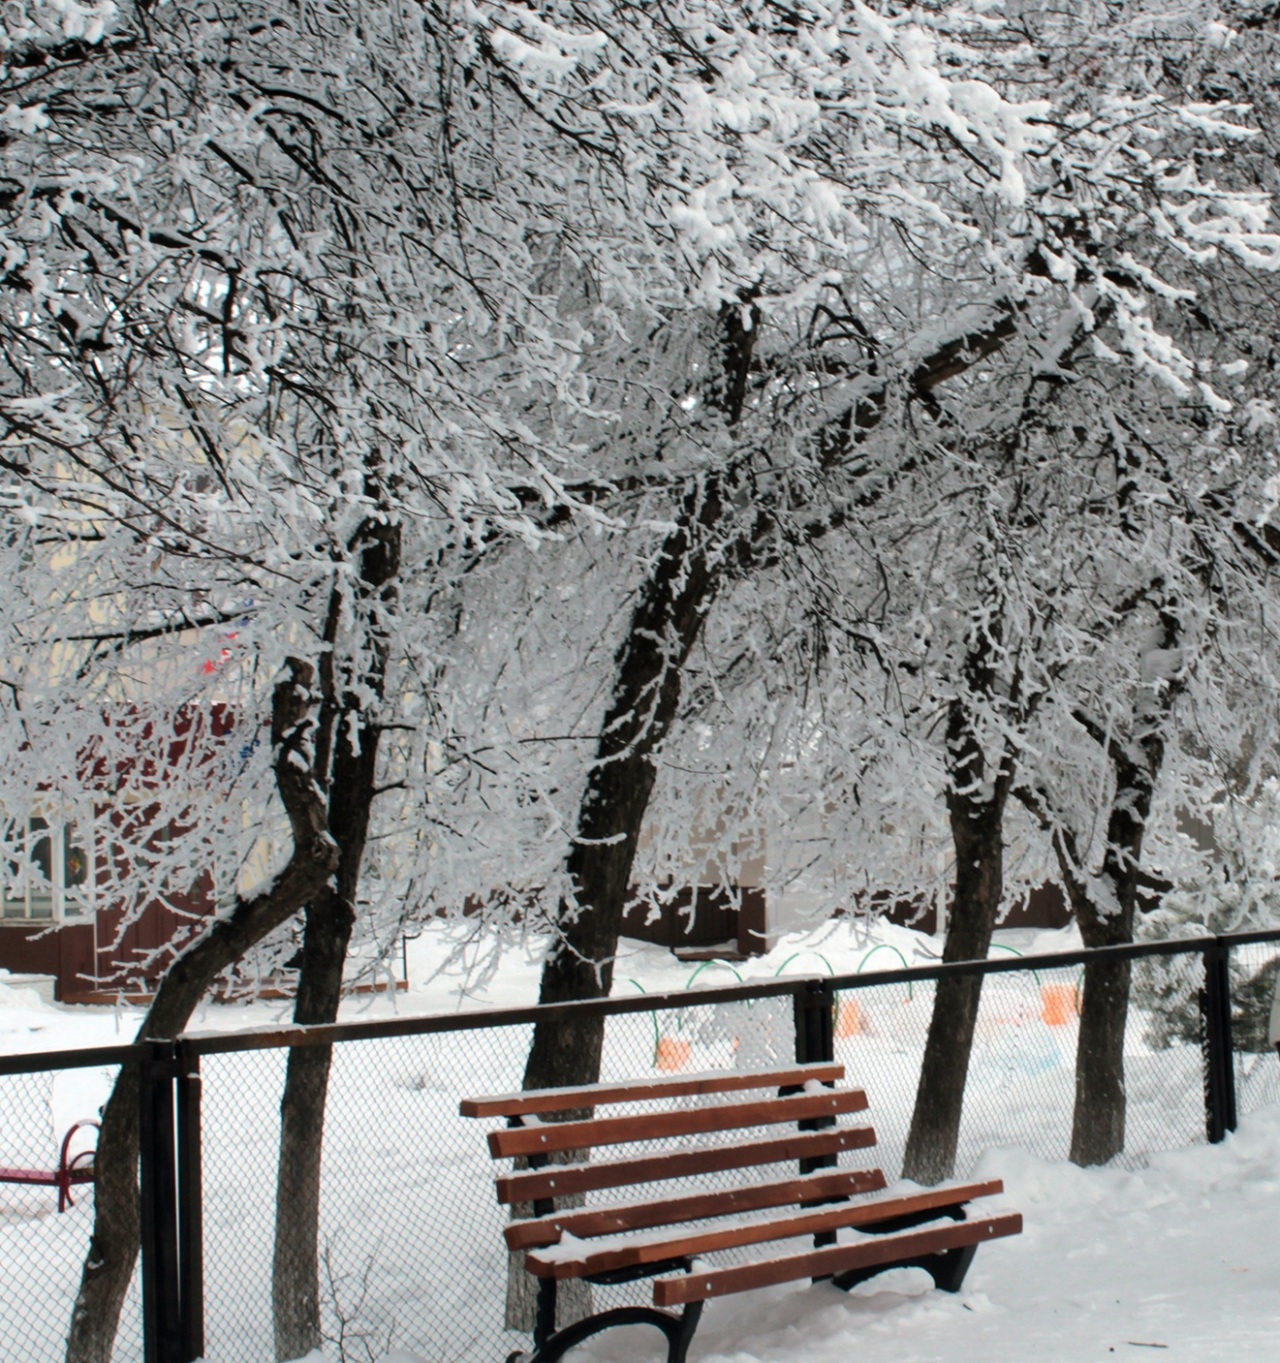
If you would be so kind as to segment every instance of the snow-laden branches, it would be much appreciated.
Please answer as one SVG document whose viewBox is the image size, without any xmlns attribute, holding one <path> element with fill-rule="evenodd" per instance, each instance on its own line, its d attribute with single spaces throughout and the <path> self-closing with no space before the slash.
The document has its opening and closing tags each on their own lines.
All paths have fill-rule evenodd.
<svg viewBox="0 0 1280 1363">
<path fill-rule="evenodd" d="M 1147 55 L 1143 13 L 1066 29 L 961 5 L 518 3 L 327 0 L 317 7 L 244 0 L 216 12 L 180 1 L 162 7 L 13 6 L 7 35 L 0 176 L 0 458 L 12 580 L 52 582 L 54 610 L 11 610 L 5 691 L 43 784 L 76 785 L 77 757 L 39 738 L 72 716 L 153 704 L 167 717 L 222 704 L 239 716 L 229 770 L 251 804 L 269 785 L 248 716 L 265 714 L 268 683 L 288 651 L 332 660 L 331 696 L 344 725 L 430 733 L 390 743 L 378 799 L 414 820 L 427 783 L 443 825 L 475 829 L 478 806 L 441 803 L 443 772 L 460 777 L 450 796 L 555 812 L 511 847 L 556 881 L 548 850 L 577 832 L 573 806 L 634 595 L 673 547 L 694 556 L 669 574 L 683 588 L 698 554 L 725 603 L 723 667 L 742 678 L 797 644 L 784 630 L 766 645 L 744 611 L 781 609 L 751 579 L 801 591 L 802 637 L 841 634 L 907 688 L 954 653 L 897 656 L 906 637 L 963 640 L 976 541 L 947 527 L 1000 527 L 1002 564 L 1031 552 L 1032 532 L 1069 539 L 1113 500 L 1130 528 L 1159 501 L 1119 474 L 1149 433 L 1132 413 L 1149 375 L 1218 422 L 1234 422 L 1243 327 L 1207 336 L 1205 278 L 1275 258 L 1263 191 L 1236 168 L 1256 140 L 1239 90 L 1174 92 Z M 487 727 L 525 704 L 499 699 L 511 668 L 484 678 L 468 640 L 544 629 L 491 583 L 590 574 L 600 615 L 558 624 L 535 732 L 568 736 L 573 759 L 555 778 L 528 763 L 537 735 Z M 385 591 L 361 592 L 361 557 L 376 526 L 396 527 L 403 565 Z M 1029 571 L 1027 619 L 1063 620 L 1069 581 L 1100 577 L 1074 555 L 1057 584 Z M 718 385 L 725 316 L 756 329 L 730 418 Z M 1103 603 L 1044 667 L 1055 678 L 1092 655 L 1111 618 Z M 443 855 L 446 833 L 384 860 L 435 859 L 457 891 L 475 872 Z M 1160 42 L 1206 64 L 1194 23 Z M 690 695 L 714 704 L 719 664 L 698 671 Z M 246 837 L 221 834 L 220 869 L 246 857 Z M 1025 474 L 1057 460 L 1079 472 L 1059 485 Z M 1142 579 L 1118 554 L 1113 602 Z M 527 578 L 504 546 L 536 547 Z M 691 659 L 664 636 L 659 647 L 677 670 Z M 924 691 L 911 703 L 926 724 L 939 713 Z M 210 857 L 175 862 L 179 882 Z"/>
</svg>

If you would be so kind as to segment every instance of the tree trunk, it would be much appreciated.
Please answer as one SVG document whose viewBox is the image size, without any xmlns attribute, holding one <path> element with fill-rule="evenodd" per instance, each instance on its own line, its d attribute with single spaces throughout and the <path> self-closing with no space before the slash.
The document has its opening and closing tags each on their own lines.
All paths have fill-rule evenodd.
<svg viewBox="0 0 1280 1363">
<path fill-rule="evenodd" d="M 1006 749 L 1001 755 L 995 780 L 988 777 L 986 759 L 964 700 L 953 700 L 948 713 L 948 750 L 951 769 L 947 805 L 955 852 L 956 881 L 942 961 L 985 960 L 1003 895 L 1003 819 L 1013 759 Z M 903 1165 L 903 1176 L 920 1183 L 934 1184 L 953 1177 L 967 1076 L 982 987 L 982 975 L 944 978 L 938 982 Z"/>
<path fill-rule="evenodd" d="M 322 1346 L 319 1268 L 319 1217 L 323 1137 L 332 1046 L 295 1046 L 289 1050 L 281 1113 L 272 1286 L 275 1357 L 283 1363 L 303 1356 Z M 318 897 L 307 909 L 303 960 L 293 1021 L 304 1025 L 334 1021 L 340 1001 L 344 964 L 355 917 L 347 903 L 333 891 Z"/>
<path fill-rule="evenodd" d="M 1177 698 L 1185 686 L 1185 671 L 1170 675 L 1164 667 L 1150 678 L 1141 675 L 1133 715 L 1133 725 L 1129 741 L 1107 735 L 1085 715 L 1076 716 L 1106 751 L 1113 772 L 1113 791 L 1103 863 L 1098 878 L 1106 892 L 1101 897 L 1082 869 L 1078 840 L 1074 831 L 1059 825 L 1055 830 L 1054 844 L 1067 893 L 1087 947 L 1094 948 L 1133 942 L 1145 834 L 1165 750 L 1165 728 Z M 1070 1159 L 1081 1166 L 1104 1164 L 1124 1150 L 1126 1115 L 1124 1047 L 1132 965 L 1126 962 L 1090 962 L 1085 969 L 1076 1069 L 1076 1084 Z M 1165 655 L 1179 648 L 1180 620 L 1169 603 L 1158 604 L 1158 634 L 1153 641 Z"/>
<path fill-rule="evenodd" d="M 1094 962 L 1086 964 L 1077 1054 L 1076 1088 L 1070 1154 L 1071 1161 L 1081 1166 L 1102 1165 L 1124 1150 L 1126 1101 L 1123 1047 L 1127 1018 L 1131 970 L 1130 961 Z"/>
<path fill-rule="evenodd" d="M 1124 1150 L 1126 1119 L 1124 1045 L 1132 963 L 1091 961 L 1085 965 L 1077 1046 L 1075 1095 L 1069 1159 L 1081 1166 L 1103 1165 Z M 1145 813 L 1151 800 L 1148 789 L 1145 800 L 1130 778 L 1122 788 L 1118 783 L 1109 824 L 1109 834 L 1128 837 L 1127 856 L 1117 857 L 1117 848 L 1110 845 L 1104 858 L 1103 877 L 1114 895 L 1114 912 L 1102 912 L 1095 893 L 1075 863 L 1073 839 L 1061 834 L 1055 841 L 1069 901 L 1088 949 L 1128 943 L 1133 939 L 1137 878 Z M 1115 878 L 1123 865 L 1131 866 L 1134 873 Z"/>
<path fill-rule="evenodd" d="M 670 533 L 642 594 L 618 654 L 614 698 L 605 718 L 580 808 L 578 832 L 566 863 L 576 891 L 576 903 L 562 904 L 558 936 L 543 967 L 538 1001 L 545 1004 L 608 996 L 636 848 L 656 775 L 651 757 L 668 733 L 678 708 L 683 668 L 718 586 L 701 534 L 721 516 L 720 487 L 714 477 L 686 500 L 680 525 Z M 603 1018 L 593 1017 L 537 1022 L 524 1076 L 524 1088 L 560 1087 L 597 1081 L 603 1044 Z"/>
<path fill-rule="evenodd" d="M 508 1254 L 504 1326 L 508 1329 L 531 1331 L 535 1319 L 540 1280 L 525 1269 L 526 1250 L 517 1250 Z M 557 1283 L 555 1328 L 563 1328 L 592 1314 L 592 1285 L 583 1279 L 562 1279 Z M 547 1160 L 552 1164 L 571 1164 L 589 1158 L 590 1151 L 554 1152 Z M 586 1195 L 581 1193 L 555 1199 L 556 1209 L 563 1210 L 586 1205 Z M 510 1204 L 511 1219 L 525 1219 L 536 1215 L 533 1202 Z M 589 1117 L 589 1110 L 555 1115 L 560 1121 Z M 514 1169 L 529 1168 L 528 1159 L 520 1158 L 514 1162 Z"/>
<path fill-rule="evenodd" d="M 328 606 L 321 674 L 322 703 L 315 761 L 328 793 L 328 828 L 340 855 L 335 882 L 307 905 L 294 1022 L 301 1026 L 334 1023 L 341 1001 L 345 963 L 356 918 L 356 900 L 376 788 L 380 730 L 371 709 L 384 698 L 390 645 L 390 613 L 395 604 L 402 536 L 397 524 L 370 520 L 362 526 L 353 544 L 359 569 L 356 592 L 369 621 L 368 662 L 355 686 L 341 687 L 333 669 L 333 646 L 346 604 L 343 594 L 335 589 Z M 319 1223 L 323 1140 L 332 1046 L 297 1046 L 290 1049 L 282 1101 L 272 1285 L 275 1354 L 282 1363 L 307 1355 L 322 1344 Z"/>
<path fill-rule="evenodd" d="M 308 736 L 313 668 L 290 658 L 289 675 L 274 688 L 272 716 L 273 765 L 280 794 L 290 819 L 295 850 L 283 872 L 263 894 L 235 902 L 230 915 L 213 923 L 206 934 L 180 955 L 162 980 L 136 1040 L 170 1040 L 179 1034 L 217 976 L 293 915 L 327 882 L 337 865 L 337 850 L 327 831 L 322 795 L 314 782 Z M 110 1363 L 122 1307 L 133 1274 L 139 1249 L 139 1076 L 136 1065 L 123 1065 L 105 1108 L 95 1162 L 95 1202 L 94 1225 L 71 1320 L 66 1355 L 67 1363 Z"/>
<path fill-rule="evenodd" d="M 637 603 L 617 655 L 613 693 L 580 806 L 577 834 L 565 866 L 575 888 L 575 902 L 560 905 L 559 936 L 544 964 L 540 987 L 541 1004 L 608 996 L 636 848 L 656 775 L 652 757 L 667 735 L 678 711 L 685 665 L 721 582 L 720 561 L 715 540 L 728 511 L 722 475 L 714 472 L 701 479 L 684 497 L 675 528 L 667 535 Z M 603 1045 L 603 1019 L 591 1018 L 537 1023 L 523 1080 L 526 1089 L 596 1082 Z M 721 368 L 707 402 L 732 428 L 741 417 L 759 323 L 758 308 L 726 303 L 719 316 Z"/>
<path fill-rule="evenodd" d="M 137 1065 L 122 1066 L 103 1112 L 95 1157 L 94 1228 L 73 1313 L 66 1357 L 69 1363 L 110 1363 L 123 1302 L 134 1272 L 140 1240 L 140 1216 L 138 1174 L 139 1136 L 139 1073 Z"/>
<path fill-rule="evenodd" d="M 652 757 L 667 735 L 678 711 L 685 665 L 721 582 L 715 538 L 727 512 L 721 475 L 713 472 L 697 483 L 683 499 L 675 528 L 667 535 L 631 617 L 617 656 L 613 691 L 580 807 L 577 834 L 565 865 L 575 889 L 574 902 L 560 904 L 558 935 L 542 968 L 540 1004 L 608 997 L 636 849 L 656 776 Z M 599 1079 L 604 1037 L 603 1016 L 537 1021 L 522 1081 L 525 1089 L 589 1084 Z M 722 412 L 731 427 L 742 413 L 759 320 L 758 310 L 726 305 L 720 313 L 722 372 L 708 403 Z M 534 1299 L 523 1266 L 523 1252 L 508 1258 L 507 1328 L 533 1329 Z M 590 1313 L 589 1292 L 572 1288 L 557 1297 L 557 1326 Z"/>
</svg>

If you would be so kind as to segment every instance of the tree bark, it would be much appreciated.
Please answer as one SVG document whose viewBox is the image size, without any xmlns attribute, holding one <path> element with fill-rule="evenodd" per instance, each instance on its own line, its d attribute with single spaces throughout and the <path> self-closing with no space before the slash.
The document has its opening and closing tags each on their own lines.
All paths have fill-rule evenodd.
<svg viewBox="0 0 1280 1363">
<path fill-rule="evenodd" d="M 618 659 L 614 700 L 607 714 L 580 809 L 579 832 L 566 864 L 577 891 L 575 904 L 562 904 L 558 936 L 542 969 L 539 1003 L 608 997 L 635 852 L 656 775 L 651 756 L 669 730 L 678 706 L 682 670 L 717 586 L 705 548 L 693 548 L 698 528 L 714 524 L 720 513 L 718 484 L 685 502 L 686 523 L 669 535 L 636 609 Z M 523 1077 L 523 1088 L 569 1087 L 598 1081 L 604 1040 L 604 1018 L 597 1016 L 537 1021 Z M 507 1328 L 533 1329 L 536 1294 L 521 1251 L 508 1257 Z M 556 1298 L 558 1327 L 590 1314 L 589 1287 L 565 1283 Z M 532 1206 L 512 1207 L 512 1216 L 532 1215 Z"/>
<path fill-rule="evenodd" d="M 562 904 L 558 936 L 541 971 L 540 1003 L 608 997 L 637 844 L 656 776 L 652 758 L 676 716 L 681 688 L 681 674 L 717 588 L 717 574 L 704 538 L 723 513 L 719 480 L 713 476 L 686 499 L 679 526 L 669 534 L 643 591 L 617 658 L 614 697 L 606 715 L 580 807 L 578 832 L 566 863 L 576 891 L 576 902 Z M 524 1076 L 524 1088 L 558 1087 L 597 1081 L 603 1041 L 603 1019 L 595 1017 L 537 1022 Z"/>
<path fill-rule="evenodd" d="M 1078 1049 L 1070 1160 L 1080 1166 L 1102 1165 L 1123 1151 L 1125 1141 L 1126 1097 L 1123 1048 L 1129 998 L 1131 967 L 1128 960 L 1108 963 L 1090 962 L 1085 967 Z"/>
<path fill-rule="evenodd" d="M 942 961 L 985 960 L 1003 895 L 1003 821 L 1014 757 L 1005 747 L 991 772 L 966 701 L 957 697 L 949 706 L 947 738 L 949 771 L 947 806 L 955 854 L 955 886 Z M 903 1176 L 923 1184 L 936 1184 L 954 1175 L 966 1082 L 981 993 L 982 975 L 943 978 L 938 983 L 904 1158 Z M 989 646 L 986 640 L 967 662 L 968 679 L 990 693 L 994 680 L 985 660 Z"/>
<path fill-rule="evenodd" d="M 272 1280 L 273 1327 L 276 1359 L 286 1363 L 321 1347 L 319 1219 L 324 1120 L 332 1056 L 332 1046 L 294 1046 L 289 1052 L 282 1103 Z M 293 1020 L 301 1025 L 334 1021 L 340 1000 L 343 971 L 354 919 L 349 902 L 336 892 L 319 895 L 307 909 L 303 959 Z"/>
<path fill-rule="evenodd" d="M 294 849 L 282 874 L 262 894 L 236 901 L 228 915 L 213 922 L 204 935 L 178 957 L 160 984 L 136 1040 L 171 1040 L 181 1032 L 206 992 L 222 972 L 304 906 L 325 885 L 338 865 L 337 850 L 327 830 L 323 797 L 314 780 L 309 739 L 313 670 L 310 665 L 290 658 L 287 676 L 275 686 L 272 711 L 273 766 L 278 789 L 290 820 Z M 94 1225 L 71 1320 L 66 1355 L 67 1363 L 110 1363 L 122 1307 L 135 1268 L 139 1246 L 139 1074 L 136 1065 L 124 1065 L 105 1107 L 95 1162 L 95 1210 Z"/>
<path fill-rule="evenodd" d="M 1127 1105 L 1124 1064 L 1124 1046 L 1131 973 L 1130 962 L 1091 962 L 1085 964 L 1077 1047 L 1075 1097 L 1069 1159 L 1082 1166 L 1103 1165 L 1124 1150 Z M 1123 745 L 1116 745 L 1112 758 L 1116 784 L 1108 824 L 1108 842 L 1099 879 L 1111 902 L 1104 908 L 1097 890 L 1080 871 L 1074 836 L 1060 829 L 1054 841 L 1067 895 L 1086 947 L 1091 949 L 1132 942 L 1136 909 L 1139 868 L 1146 821 L 1164 746 L 1160 741 L 1153 770 L 1128 758 Z"/>
<path fill-rule="evenodd" d="M 538 1001 L 548 1003 L 608 996 L 636 848 L 656 776 L 652 757 L 667 735 L 678 711 L 685 665 L 721 582 L 717 532 L 728 512 L 722 474 L 710 472 L 684 498 L 675 528 L 667 535 L 641 592 L 616 658 L 613 692 L 580 806 L 577 834 L 565 865 L 575 889 L 574 902 L 560 905 L 559 935 L 544 964 Z M 603 1042 L 603 1020 L 599 1017 L 537 1022 L 524 1076 L 525 1089 L 592 1083 L 598 1079 Z M 754 306 L 725 305 L 720 314 L 722 370 L 710 402 L 732 428 L 742 414 L 759 321 Z"/>
<path fill-rule="evenodd" d="M 723 475 L 714 471 L 697 482 L 683 500 L 675 527 L 666 537 L 641 592 L 616 658 L 614 687 L 580 806 L 577 834 L 565 865 L 575 889 L 574 900 L 560 904 L 558 935 L 545 961 L 540 982 L 539 1003 L 608 997 L 635 855 L 656 776 L 653 759 L 677 715 L 686 663 L 721 582 L 721 546 L 717 534 L 727 513 Z M 523 1077 L 524 1089 L 585 1085 L 598 1081 L 604 1040 L 603 1017 L 537 1021 Z M 742 414 L 759 321 L 758 308 L 726 305 L 720 312 L 722 371 L 708 402 L 733 426 Z M 507 1328 L 532 1329 L 534 1306 L 521 1253 L 508 1258 Z M 558 1326 L 590 1313 L 588 1292 L 572 1287 L 557 1296 Z"/>
<path fill-rule="evenodd" d="M 1081 1166 L 1103 1165 L 1124 1150 L 1127 1103 L 1123 1052 L 1131 974 L 1131 963 L 1090 961 L 1085 965 L 1077 1046 L 1075 1094 L 1069 1159 Z M 1118 771 L 1108 834 L 1127 838 L 1127 856 L 1109 844 L 1101 878 L 1115 896 L 1115 912 L 1103 912 L 1096 891 L 1079 871 L 1074 837 L 1061 831 L 1054 840 L 1068 898 L 1086 946 L 1093 949 L 1132 941 L 1137 889 L 1136 875 L 1115 876 L 1126 863 L 1137 869 L 1151 791 L 1136 770 Z M 1122 809 L 1126 798 L 1134 803 Z"/>
<path fill-rule="evenodd" d="M 326 650 L 321 663 L 321 706 L 316 762 L 328 799 L 328 830 L 340 854 L 335 881 L 306 905 L 303 948 L 293 1020 L 302 1026 L 335 1022 L 341 1000 L 344 968 L 356 917 L 356 900 L 376 787 L 380 729 L 369 708 L 384 699 L 390 644 L 390 617 L 395 604 L 402 545 L 399 525 L 371 519 L 362 526 L 354 543 L 358 563 L 357 594 L 369 621 L 368 660 L 357 685 L 340 688 L 334 673 L 333 646 L 346 601 L 339 590 L 332 592 L 326 618 Z M 333 1047 L 297 1046 L 290 1049 L 282 1098 L 272 1285 L 275 1357 L 285 1363 L 321 1347 L 319 1215 L 324 1124 Z"/>
<path fill-rule="evenodd" d="M 1142 858 L 1145 834 L 1166 747 L 1165 731 L 1174 706 L 1186 683 L 1185 665 L 1170 674 L 1166 666 L 1151 676 L 1140 675 L 1129 735 L 1109 734 L 1081 709 L 1075 718 L 1103 749 L 1112 768 L 1113 788 L 1102 866 L 1094 879 L 1084 869 L 1078 835 L 1041 793 L 1022 797 L 1050 833 L 1069 902 L 1087 948 L 1132 943 L 1142 875 Z M 1131 976 L 1130 962 L 1089 962 L 1085 968 L 1076 1067 L 1076 1084 L 1070 1159 L 1081 1166 L 1104 1164 L 1124 1150 L 1126 1119 L 1124 1045 Z M 1179 648 L 1182 625 L 1174 607 L 1164 599 L 1163 583 L 1155 582 L 1149 593 L 1157 608 L 1157 630 L 1150 644 L 1167 658 Z"/>
<path fill-rule="evenodd" d="M 1093 947 L 1132 942 L 1138 902 L 1144 839 L 1166 746 L 1165 728 L 1177 698 L 1185 686 L 1185 667 L 1173 676 L 1140 677 L 1131 736 L 1127 743 L 1112 741 L 1107 745 L 1115 779 L 1101 879 L 1109 892 L 1110 904 L 1100 904 L 1095 896 L 1085 893 L 1075 862 L 1068 885 L 1086 946 Z M 1092 963 L 1086 966 L 1077 1054 L 1076 1092 L 1070 1159 L 1083 1166 L 1105 1163 L 1124 1150 L 1126 1109 L 1124 1045 L 1132 966 L 1126 962 Z M 1159 648 L 1167 653 L 1177 649 L 1181 635 L 1180 619 L 1169 604 L 1158 607 Z"/>
<path fill-rule="evenodd" d="M 70 1328 L 66 1357 L 68 1363 L 111 1363 L 121 1310 L 133 1274 L 140 1245 L 140 1215 L 138 1173 L 140 1127 L 138 1066 L 122 1065 L 103 1111 L 95 1156 L 94 1225 Z"/>
</svg>

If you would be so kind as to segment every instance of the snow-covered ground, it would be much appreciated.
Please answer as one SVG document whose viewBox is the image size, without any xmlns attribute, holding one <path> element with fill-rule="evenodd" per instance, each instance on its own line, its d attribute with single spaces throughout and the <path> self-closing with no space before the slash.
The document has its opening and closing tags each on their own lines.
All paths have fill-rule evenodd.
<svg viewBox="0 0 1280 1363">
<path fill-rule="evenodd" d="M 827 1285 L 792 1287 L 710 1303 L 692 1355 L 704 1363 L 748 1363 L 755 1359 L 798 1363 L 1104 1363 L 1108 1360 L 1163 1358 L 1191 1363 L 1271 1363 L 1280 1349 L 1280 1107 L 1254 1114 L 1225 1144 L 1159 1155 L 1141 1171 L 1093 1170 L 1039 1160 L 1015 1149 L 991 1150 L 979 1163 L 978 1174 L 1004 1178 L 1007 1204 L 1024 1213 L 1024 1235 L 982 1246 L 960 1295 L 938 1294 L 920 1270 L 894 1270 L 845 1294 Z M 638 1329 L 600 1338 L 581 1357 L 613 1363 L 633 1363 L 648 1342 Z"/>
<path fill-rule="evenodd" d="M 1221 1147 L 1198 1146 L 1200 1079 L 1193 1047 L 1151 1052 L 1137 1018 L 1129 1043 L 1131 1126 L 1149 1149 L 1187 1147 L 1138 1157 L 1136 1168 L 1083 1171 L 1043 1154 L 1063 1144 L 1075 1026 L 1047 1026 L 1040 995 L 1053 976 L 993 976 L 985 999 L 961 1156 L 965 1171 L 1005 1179 L 1005 1204 L 1024 1213 L 1024 1235 L 984 1246 L 959 1297 L 932 1292 L 923 1273 L 898 1270 L 845 1295 L 828 1286 L 799 1285 L 710 1303 L 692 1352 L 695 1359 L 735 1363 L 859 1358 L 860 1363 L 1098 1362 L 1115 1358 L 1272 1359 L 1280 1347 L 1280 1106 L 1258 1108 Z M 398 1363 L 501 1358 L 521 1337 L 501 1334 L 500 1210 L 493 1204 L 478 1129 L 455 1116 L 459 1095 L 515 1087 L 527 1033 L 512 1030 L 340 1047 L 326 1150 L 327 1232 L 353 1265 L 374 1264 L 374 1304 L 363 1305 L 370 1338 L 395 1339 L 370 1356 Z M 209 1057 L 206 1063 L 206 1230 L 210 1363 L 267 1363 L 270 1199 L 280 1055 Z M 56 1217 L 46 1191 L 0 1187 L 0 1361 L 34 1363 L 55 1359 L 88 1226 L 87 1205 Z M 652 994 L 783 974 L 848 973 L 923 963 L 939 944 L 903 929 L 879 928 L 873 936 L 847 922 L 787 939 L 764 959 L 696 968 L 651 947 L 630 946 L 618 966 L 616 992 Z M 838 1043 L 839 1056 L 869 1089 L 886 1167 L 892 1168 L 913 1089 L 928 993 L 883 987 L 859 996 L 861 1018 Z M 531 1003 L 536 991 L 538 960 L 511 952 L 484 981 L 449 932 L 434 928 L 408 947 L 409 991 L 350 1001 L 347 1018 L 444 1012 Z M 606 1069 L 630 1074 L 660 1034 L 682 1029 L 697 1069 L 731 1063 L 749 1028 L 758 1048 L 788 1049 L 785 1010 L 699 1008 L 633 1017 L 606 1038 Z M 0 979 L 0 1052 L 40 1051 L 128 1040 L 137 1011 L 54 1007 Z M 53 1078 L 49 1092 L 0 1082 L 0 1129 L 6 1146 L 51 1144 L 55 1129 L 95 1109 L 106 1077 L 89 1069 Z M 204 1007 L 192 1026 L 207 1032 L 280 1023 L 287 1004 Z M 652 1330 L 605 1335 L 581 1351 L 580 1358 L 618 1363 L 660 1357 Z M 1068 934 L 1002 934 L 996 953 L 1036 954 L 1075 946 Z M 473 1325 L 470 1342 L 432 1351 L 424 1344 L 432 1317 L 449 1320 L 455 1341 Z M 1278 1092 L 1280 1061 L 1260 1056 L 1248 1081 Z M 134 1363 L 126 1345 L 116 1363 Z"/>
</svg>

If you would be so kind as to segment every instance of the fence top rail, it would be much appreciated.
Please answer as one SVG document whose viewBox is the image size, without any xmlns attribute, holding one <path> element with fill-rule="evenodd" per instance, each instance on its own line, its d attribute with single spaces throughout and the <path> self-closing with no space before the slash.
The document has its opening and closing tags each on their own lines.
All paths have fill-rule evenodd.
<svg viewBox="0 0 1280 1363">
<path fill-rule="evenodd" d="M 1156 955 L 1196 954 L 1259 942 L 1280 942 L 1280 928 L 1233 935 L 1174 939 L 1032 956 L 946 963 L 846 976 L 794 976 L 760 983 L 495 1010 L 315 1026 L 298 1026 L 232 1033 L 190 1033 L 180 1038 L 185 1052 L 194 1055 L 337 1043 L 350 1040 L 367 1040 L 528 1024 L 552 1017 L 628 1014 L 676 1010 L 692 1006 L 754 1000 L 813 992 L 825 993 L 965 975 L 1035 971 L 1086 964 L 1090 961 L 1123 960 Z"/>
<path fill-rule="evenodd" d="M 368 1040 L 523 1025 L 553 1018 L 601 1014 L 610 1016 L 676 1010 L 709 1003 L 749 1002 L 766 998 L 796 996 L 822 983 L 811 977 L 790 977 L 734 986 L 527 1006 L 512 1009 L 486 1010 L 310 1026 L 294 1025 L 279 1028 L 228 1033 L 186 1033 L 179 1039 L 186 1055 L 200 1055 L 273 1048 L 332 1044 L 352 1040 Z"/>
<path fill-rule="evenodd" d="M 80 1068 L 120 1065 L 141 1061 L 152 1054 L 151 1046 L 130 1044 L 102 1047 L 44 1052 L 30 1052 L 0 1055 L 0 1076 L 5 1076 Z"/>
<path fill-rule="evenodd" d="M 675 1010 L 695 1006 L 814 994 L 827 997 L 836 992 L 965 975 L 1028 972 L 1083 965 L 1091 961 L 1126 960 L 1150 956 L 1220 952 L 1247 945 L 1280 941 L 1280 928 L 1229 935 L 1174 939 L 1040 955 L 945 963 L 843 976 L 795 976 L 748 984 L 517 1008 L 351 1022 L 320 1026 L 289 1026 L 229 1033 L 186 1033 L 178 1040 L 184 1054 L 193 1058 L 202 1055 L 486 1029 L 535 1023 L 540 1019 L 598 1014 L 609 1016 Z M 0 1056 L 0 1075 L 126 1064 L 154 1057 L 156 1049 L 173 1043 L 149 1043 Z"/>
<path fill-rule="evenodd" d="M 1228 935 L 1165 939 L 1158 941 L 1128 943 L 1098 948 L 1082 948 L 1065 952 L 969 961 L 944 962 L 918 967 L 830 977 L 826 982 L 836 991 L 841 991 L 965 975 L 1040 971 L 1106 961 L 1119 961 L 1151 956 L 1203 954 L 1207 951 L 1228 951 L 1233 947 L 1266 942 L 1280 942 L 1280 928 Z"/>
</svg>

